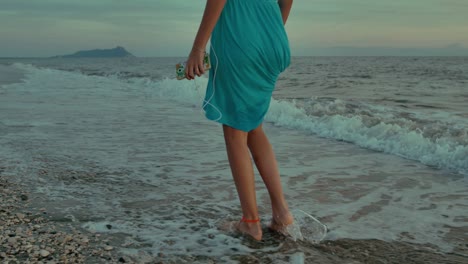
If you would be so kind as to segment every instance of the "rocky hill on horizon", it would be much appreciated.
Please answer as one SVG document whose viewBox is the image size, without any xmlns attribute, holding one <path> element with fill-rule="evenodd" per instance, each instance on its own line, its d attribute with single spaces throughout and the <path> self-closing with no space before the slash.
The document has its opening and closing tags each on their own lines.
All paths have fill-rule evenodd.
<svg viewBox="0 0 468 264">
<path fill-rule="evenodd" d="M 129 52 L 124 48 L 120 46 L 110 49 L 100 49 L 86 50 L 78 51 L 72 54 L 55 56 L 52 58 L 104 58 L 125 57 L 135 57 L 134 55 Z"/>
</svg>

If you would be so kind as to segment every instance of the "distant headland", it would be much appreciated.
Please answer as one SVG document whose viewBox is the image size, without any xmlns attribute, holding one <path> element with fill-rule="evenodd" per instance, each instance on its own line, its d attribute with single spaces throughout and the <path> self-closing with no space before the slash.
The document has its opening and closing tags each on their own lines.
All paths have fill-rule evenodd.
<svg viewBox="0 0 468 264">
<path fill-rule="evenodd" d="M 133 55 L 124 48 L 120 46 L 116 47 L 111 49 L 101 49 L 85 50 L 76 52 L 72 54 L 55 56 L 52 58 L 110 58 L 131 57 L 136 57 Z"/>
</svg>

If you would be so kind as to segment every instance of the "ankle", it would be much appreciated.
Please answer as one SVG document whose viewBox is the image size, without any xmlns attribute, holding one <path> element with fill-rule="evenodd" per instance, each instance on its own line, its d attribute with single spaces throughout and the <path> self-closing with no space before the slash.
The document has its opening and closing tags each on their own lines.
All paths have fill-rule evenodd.
<svg viewBox="0 0 468 264">
<path fill-rule="evenodd" d="M 286 217 L 289 213 L 290 215 L 290 211 L 287 205 L 285 204 L 281 205 L 278 205 L 272 206 L 272 213 L 273 217 L 278 218 L 284 217 L 286 214 Z"/>
<path fill-rule="evenodd" d="M 282 195 L 270 195 L 270 199 L 272 208 L 274 212 L 284 212 L 289 211 L 287 202 L 286 201 L 284 196 Z"/>
<path fill-rule="evenodd" d="M 260 221 L 259 217 L 258 216 L 256 217 L 248 217 L 242 216 L 241 220 L 239 221 L 246 223 L 252 224 L 255 223 L 259 223 Z"/>
<path fill-rule="evenodd" d="M 260 230 L 261 232 L 261 224 L 258 222 L 252 223 L 240 221 L 240 222 L 238 223 L 240 227 L 241 226 L 245 227 L 248 230 Z"/>
<path fill-rule="evenodd" d="M 282 213 L 273 213 L 272 218 L 273 222 L 280 225 L 288 225 L 292 223 L 293 221 L 293 217 L 289 210 L 285 211 L 280 212 Z"/>
<path fill-rule="evenodd" d="M 238 231 L 239 231 L 244 234 L 248 234 L 251 237 L 258 241 L 259 241 L 262 239 L 263 233 L 260 223 L 261 222 L 248 223 L 250 222 L 248 222 L 241 221 L 236 224 Z"/>
</svg>

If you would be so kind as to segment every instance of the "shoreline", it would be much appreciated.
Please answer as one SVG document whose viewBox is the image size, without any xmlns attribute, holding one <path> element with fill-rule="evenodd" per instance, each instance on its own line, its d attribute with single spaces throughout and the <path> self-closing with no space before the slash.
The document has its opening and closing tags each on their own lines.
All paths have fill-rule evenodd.
<svg viewBox="0 0 468 264">
<path fill-rule="evenodd" d="M 226 258 L 198 255 L 182 255 L 173 256 L 161 254 L 154 256 L 150 253 L 141 250 L 132 255 L 126 255 L 118 250 L 127 248 L 122 243 L 129 234 L 118 234 L 91 232 L 80 227 L 79 223 L 75 223 L 65 217 L 52 219 L 45 207 L 38 209 L 33 209 L 31 205 L 35 194 L 28 193 L 23 186 L 7 179 L 8 176 L 2 175 L 2 168 L 0 165 L 0 262 L 18 261 L 24 263 L 36 263 L 40 262 L 53 263 L 173 263 L 181 262 L 216 263 L 224 262 Z M 289 258 L 295 258 L 301 263 L 307 263 L 312 260 L 318 263 L 401 263 L 413 264 L 426 263 L 466 263 L 467 257 L 451 253 L 443 252 L 432 244 L 414 244 L 406 242 L 394 241 L 389 242 L 375 239 L 353 239 L 343 238 L 335 240 L 326 240 L 316 245 L 303 242 L 295 242 L 284 240 L 284 246 L 292 249 L 295 253 Z M 261 263 L 265 261 L 272 261 L 267 256 L 254 252 L 249 255 L 239 255 L 231 256 L 230 260 L 244 262 Z M 249 242 L 254 249 L 262 245 L 254 242 Z"/>
</svg>

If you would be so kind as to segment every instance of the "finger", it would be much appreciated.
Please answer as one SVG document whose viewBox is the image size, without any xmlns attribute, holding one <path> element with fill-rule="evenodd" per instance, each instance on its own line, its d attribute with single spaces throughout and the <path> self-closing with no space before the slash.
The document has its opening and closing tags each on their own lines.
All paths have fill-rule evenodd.
<svg viewBox="0 0 468 264">
<path fill-rule="evenodd" d="M 186 77 L 187 80 L 191 80 L 192 79 L 192 75 L 188 72 L 187 72 L 185 77 Z"/>
<path fill-rule="evenodd" d="M 189 78 L 189 68 L 187 63 L 185 66 L 185 76 L 188 80 Z"/>
<path fill-rule="evenodd" d="M 204 65 L 205 67 L 204 60 L 204 55 L 200 62 L 199 67 L 201 75 L 202 74 L 204 74 L 205 70 Z"/>
<path fill-rule="evenodd" d="M 200 76 L 200 73 L 198 65 L 194 67 L 194 73 L 198 76 Z"/>
<path fill-rule="evenodd" d="M 185 75 L 188 80 L 190 80 L 192 75 L 191 71 L 191 67 L 192 68 L 190 64 L 187 64 L 186 67 Z"/>
<path fill-rule="evenodd" d="M 194 64 L 196 63 L 192 64 L 189 70 L 189 75 L 190 73 L 192 77 L 194 77 L 196 68 L 196 64 Z"/>
<path fill-rule="evenodd" d="M 194 78 L 193 69 L 194 68 L 190 68 L 188 71 L 188 75 L 187 73 L 188 77 L 189 81 L 190 80 Z"/>
<path fill-rule="evenodd" d="M 204 64 L 200 64 L 202 65 L 199 65 L 199 70 L 200 74 L 204 74 L 205 72 L 204 68 Z"/>
</svg>

